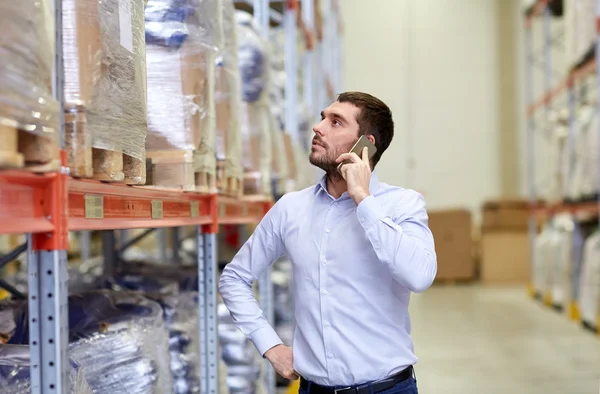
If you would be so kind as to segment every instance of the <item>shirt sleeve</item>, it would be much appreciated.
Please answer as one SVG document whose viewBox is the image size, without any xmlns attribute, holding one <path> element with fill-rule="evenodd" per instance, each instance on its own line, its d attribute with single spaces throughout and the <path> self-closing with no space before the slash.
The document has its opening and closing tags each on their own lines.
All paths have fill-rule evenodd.
<svg viewBox="0 0 600 394">
<path fill-rule="evenodd" d="M 361 201 L 357 208 L 358 218 L 380 261 L 388 266 L 393 277 L 412 291 L 416 293 L 422 292 L 431 286 L 437 272 L 437 261 L 433 236 L 428 226 L 428 216 L 426 211 L 424 198 L 418 193 L 411 191 L 406 191 L 406 196 L 399 201 L 392 216 L 387 214 L 375 197 L 371 195 Z"/>
<path fill-rule="evenodd" d="M 285 195 L 267 213 L 247 241 L 223 271 L 219 283 L 219 290 L 225 305 L 228 309 L 234 322 L 243 334 L 251 340 L 262 356 L 271 348 L 283 342 L 264 316 L 253 294 L 252 285 L 268 267 L 274 263 L 284 252 L 284 248 L 280 228 L 283 220 L 282 205 L 285 199 Z"/>
</svg>

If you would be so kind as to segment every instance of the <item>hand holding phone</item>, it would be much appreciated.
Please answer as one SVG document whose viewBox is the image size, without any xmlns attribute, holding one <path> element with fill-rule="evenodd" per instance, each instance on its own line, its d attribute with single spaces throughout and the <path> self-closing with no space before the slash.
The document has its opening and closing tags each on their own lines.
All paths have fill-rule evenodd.
<svg viewBox="0 0 600 394">
<path fill-rule="evenodd" d="M 349 153 L 355 153 L 360 158 L 362 158 L 362 151 L 366 146 L 368 150 L 368 155 L 369 161 L 373 157 L 377 150 L 374 144 L 363 134 L 352 147 Z M 338 165 L 337 169 L 339 173 L 343 165 L 351 163 L 351 160 L 347 159 Z"/>
<path fill-rule="evenodd" d="M 370 195 L 369 186 L 372 173 L 370 163 L 370 161 L 376 151 L 375 147 L 365 136 L 361 136 L 350 152 L 342 154 L 336 161 L 340 162 L 337 168 L 342 177 L 346 181 L 348 194 L 357 205 Z"/>
</svg>

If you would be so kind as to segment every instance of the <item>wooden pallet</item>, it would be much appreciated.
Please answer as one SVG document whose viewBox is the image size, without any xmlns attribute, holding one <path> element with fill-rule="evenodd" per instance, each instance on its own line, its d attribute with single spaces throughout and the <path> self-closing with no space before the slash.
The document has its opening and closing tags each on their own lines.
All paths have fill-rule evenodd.
<svg viewBox="0 0 600 394">
<path fill-rule="evenodd" d="M 58 142 L 55 135 L 46 136 L 35 134 L 9 126 L 0 125 L 0 168 L 5 169 L 11 169 L 22 168 L 34 172 L 48 172 L 60 170 L 60 160 Z"/>
<path fill-rule="evenodd" d="M 161 151 L 150 151 L 145 153 L 151 164 L 151 182 L 147 182 L 145 186 L 152 187 L 174 189 L 186 191 L 197 191 L 207 193 L 214 193 L 216 190 L 216 180 L 215 175 L 200 171 L 197 171 L 194 163 L 195 153 L 193 150 L 165 150 Z"/>
</svg>

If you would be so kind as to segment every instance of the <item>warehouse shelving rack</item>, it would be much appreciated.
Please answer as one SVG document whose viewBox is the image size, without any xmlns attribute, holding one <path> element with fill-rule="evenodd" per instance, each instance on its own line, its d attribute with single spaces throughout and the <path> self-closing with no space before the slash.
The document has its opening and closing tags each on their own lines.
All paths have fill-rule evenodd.
<svg viewBox="0 0 600 394">
<path fill-rule="evenodd" d="M 587 202 L 565 202 L 549 204 L 540 203 L 536 182 L 536 166 L 535 162 L 536 148 L 535 138 L 544 125 L 539 125 L 536 119 L 540 112 L 548 119 L 555 107 L 556 102 L 567 96 L 568 110 L 568 136 L 567 140 L 568 154 L 573 157 L 575 146 L 575 130 L 577 95 L 577 87 L 585 78 L 596 75 L 596 84 L 600 83 L 600 62 L 593 56 L 583 59 L 576 65 L 571 65 L 570 71 L 564 75 L 557 77 L 553 68 L 552 49 L 557 43 L 557 37 L 553 36 L 551 26 L 552 14 L 550 8 L 551 0 L 537 0 L 529 10 L 525 19 L 526 82 L 527 151 L 527 169 L 529 190 L 528 190 L 530 206 L 529 235 L 531 244 L 532 264 L 536 257 L 534 243 L 537 233 L 538 223 L 547 219 L 559 213 L 569 213 L 586 218 L 596 216 L 600 217 L 600 197 L 597 201 Z M 534 48 L 534 21 L 542 18 L 542 32 L 543 40 L 541 48 L 541 62 L 540 56 Z M 534 91 L 534 71 L 541 64 L 543 75 L 543 91 L 541 95 Z M 595 54 L 600 53 L 600 0 L 596 0 L 596 31 Z M 534 286 L 530 283 L 528 291 L 533 298 L 543 298 L 547 305 L 551 306 L 552 302 L 547 295 L 536 294 Z M 600 114 L 600 87 L 595 110 Z M 571 318 L 578 320 L 577 313 L 571 313 Z M 600 142 L 600 130 L 596 130 L 597 137 Z M 600 169 L 600 160 L 597 164 Z"/>
<path fill-rule="evenodd" d="M 206 194 L 102 183 L 97 181 L 76 179 L 68 175 L 64 145 L 64 121 L 61 115 L 59 138 L 61 150 L 61 169 L 56 172 L 39 174 L 23 170 L 0 171 L 0 234 L 27 234 L 27 243 L 0 259 L 0 264 L 4 265 L 26 250 L 28 266 L 28 282 L 30 369 L 32 393 L 68 393 L 68 320 L 67 255 L 69 231 L 103 230 L 103 252 L 107 268 L 114 268 L 116 254 L 148 234 L 150 230 L 116 249 L 114 230 L 145 228 L 151 229 L 171 227 L 194 226 L 198 228 L 199 319 L 201 362 L 201 393 L 216 394 L 218 389 L 217 284 L 216 235 L 221 224 L 238 225 L 258 223 L 272 205 L 272 199 L 231 198 L 212 194 Z M 56 52 L 54 67 L 53 91 L 63 114 L 62 0 L 53 0 L 53 12 L 55 16 Z M 259 283 L 262 292 L 261 307 L 271 316 L 270 276 L 264 276 Z M 274 385 L 268 388 L 270 394 L 274 393 Z M 263 0 L 254 3 L 267 3 Z M 3 281 L 2 285 L 11 286 Z"/>
</svg>

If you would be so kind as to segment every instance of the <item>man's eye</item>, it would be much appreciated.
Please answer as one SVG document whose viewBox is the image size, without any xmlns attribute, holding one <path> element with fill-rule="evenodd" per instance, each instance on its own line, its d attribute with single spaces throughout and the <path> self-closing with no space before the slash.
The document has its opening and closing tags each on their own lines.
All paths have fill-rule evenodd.
<svg viewBox="0 0 600 394">
<path fill-rule="evenodd" d="M 339 121 L 335 120 L 333 123 L 335 125 L 341 126 L 341 123 Z"/>
</svg>

